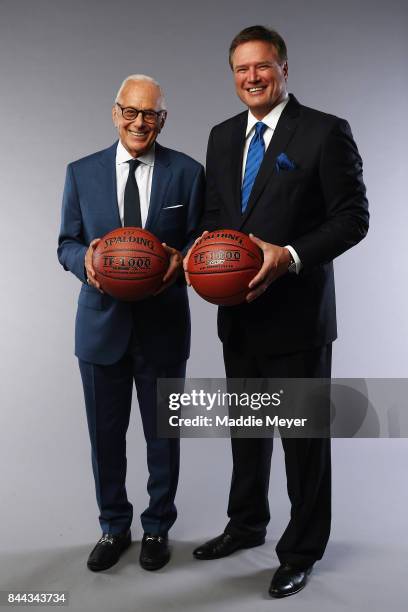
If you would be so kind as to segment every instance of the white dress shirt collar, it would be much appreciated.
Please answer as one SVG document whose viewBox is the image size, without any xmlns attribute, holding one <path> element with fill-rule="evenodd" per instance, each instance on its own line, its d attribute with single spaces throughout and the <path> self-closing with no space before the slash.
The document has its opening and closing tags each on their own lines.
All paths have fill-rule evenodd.
<svg viewBox="0 0 408 612">
<path fill-rule="evenodd" d="M 266 125 L 274 131 L 282 112 L 289 100 L 289 95 L 284 100 L 272 109 L 265 117 L 260 120 L 255 117 L 249 109 L 248 112 L 248 117 L 246 133 L 246 138 L 254 128 L 255 124 L 260 121 Z"/>
<path fill-rule="evenodd" d="M 131 155 L 123 145 L 119 139 L 116 154 L 116 164 L 122 164 L 127 162 L 131 159 L 133 159 Z M 140 162 L 150 166 L 154 166 L 155 154 L 155 142 L 152 147 L 148 151 L 148 152 L 142 155 L 137 158 Z"/>
</svg>

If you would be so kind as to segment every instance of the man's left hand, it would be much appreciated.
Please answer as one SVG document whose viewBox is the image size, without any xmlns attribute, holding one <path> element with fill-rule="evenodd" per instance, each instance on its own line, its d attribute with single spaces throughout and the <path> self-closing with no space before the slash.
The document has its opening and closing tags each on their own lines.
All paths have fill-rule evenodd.
<svg viewBox="0 0 408 612">
<path fill-rule="evenodd" d="M 167 270 L 162 280 L 162 285 L 158 291 L 153 295 L 157 295 L 161 293 L 174 283 L 183 270 L 183 258 L 181 253 L 176 249 L 167 245 L 166 243 L 162 243 L 163 247 L 169 256 L 169 265 Z"/>
<path fill-rule="evenodd" d="M 289 252 L 286 248 L 266 242 L 250 234 L 249 237 L 263 252 L 264 261 L 262 266 L 257 275 L 253 278 L 249 284 L 250 291 L 246 297 L 246 302 L 251 302 L 262 294 L 272 282 L 287 272 L 291 260 L 291 256 Z"/>
</svg>

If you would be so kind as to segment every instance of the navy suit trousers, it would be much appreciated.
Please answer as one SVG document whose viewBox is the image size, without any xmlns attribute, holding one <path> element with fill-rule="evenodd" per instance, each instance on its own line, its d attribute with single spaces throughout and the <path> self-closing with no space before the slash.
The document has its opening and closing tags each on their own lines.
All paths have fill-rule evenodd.
<svg viewBox="0 0 408 612">
<path fill-rule="evenodd" d="M 176 519 L 177 513 L 174 501 L 177 487 L 179 471 L 179 439 L 161 439 L 157 437 L 157 415 L 156 378 L 185 378 L 186 362 L 167 366 L 158 366 L 148 361 L 142 351 L 136 336 L 133 332 L 126 353 L 119 361 L 111 365 L 97 365 L 78 359 L 83 384 L 89 432 L 92 451 L 92 463 L 102 531 L 115 534 L 125 531 L 130 527 L 133 515 L 133 508 L 127 497 L 125 481 L 127 464 L 126 453 L 126 436 L 130 416 L 133 382 L 135 382 L 147 449 L 149 505 L 141 516 L 143 531 L 161 535 L 167 534 Z"/>
</svg>

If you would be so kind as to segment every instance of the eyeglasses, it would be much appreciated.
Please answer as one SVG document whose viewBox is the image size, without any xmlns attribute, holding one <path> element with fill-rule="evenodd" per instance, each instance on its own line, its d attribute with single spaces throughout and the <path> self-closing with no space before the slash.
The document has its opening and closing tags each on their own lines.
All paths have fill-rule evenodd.
<svg viewBox="0 0 408 612">
<path fill-rule="evenodd" d="M 131 107 L 124 107 L 116 102 L 116 105 L 120 108 L 123 118 L 127 120 L 132 121 L 136 119 L 141 112 L 142 116 L 142 120 L 147 123 L 151 124 L 155 124 L 162 116 L 166 114 L 166 110 L 161 110 L 157 112 L 152 110 L 141 110 Z"/>
</svg>

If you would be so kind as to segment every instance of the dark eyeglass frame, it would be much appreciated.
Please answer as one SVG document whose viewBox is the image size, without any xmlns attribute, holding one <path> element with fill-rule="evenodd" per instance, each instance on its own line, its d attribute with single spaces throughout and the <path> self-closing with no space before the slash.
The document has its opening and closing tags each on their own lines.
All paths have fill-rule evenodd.
<svg viewBox="0 0 408 612">
<path fill-rule="evenodd" d="M 165 110 L 156 111 L 149 109 L 144 110 L 131 107 L 124 107 L 116 101 L 116 105 L 120 108 L 123 118 L 127 120 L 132 121 L 136 120 L 141 112 L 143 121 L 149 124 L 153 124 L 157 122 L 161 118 L 167 116 L 167 111 Z M 131 111 L 131 117 L 126 116 L 127 111 Z M 146 118 L 150 116 L 150 119 Z"/>
</svg>

